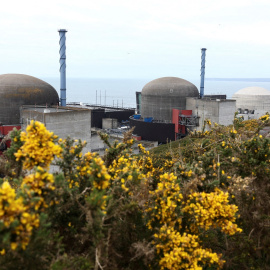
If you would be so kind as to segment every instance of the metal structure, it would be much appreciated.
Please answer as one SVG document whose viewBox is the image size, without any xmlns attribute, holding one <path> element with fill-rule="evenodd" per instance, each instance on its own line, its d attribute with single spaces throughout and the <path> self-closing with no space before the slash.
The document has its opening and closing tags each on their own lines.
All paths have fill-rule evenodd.
<svg viewBox="0 0 270 270">
<path fill-rule="evenodd" d="M 66 39 L 65 35 L 67 31 L 68 30 L 63 29 L 59 29 L 61 30 L 58 30 L 60 37 L 60 42 L 59 40 L 60 48 L 60 52 L 59 50 L 60 56 L 60 97 L 60 105 L 62 106 L 66 106 Z"/>
<path fill-rule="evenodd" d="M 179 124 L 182 126 L 193 127 L 198 126 L 198 119 L 197 121 L 198 117 L 197 116 L 187 115 L 179 115 Z"/>
<path fill-rule="evenodd" d="M 201 51 L 201 76 L 200 91 L 200 98 L 203 98 L 204 94 L 204 85 L 205 69 L 205 62 L 206 48 L 202 48 Z"/>
<path fill-rule="evenodd" d="M 187 134 L 188 130 L 192 130 L 194 127 L 198 126 L 198 122 L 199 118 L 198 116 L 191 115 L 179 114 L 179 122 L 178 131 L 176 135 L 176 139 L 179 139 L 185 137 Z"/>
<path fill-rule="evenodd" d="M 140 114 L 141 112 L 141 92 L 138 92 L 137 90 L 136 95 L 136 104 L 137 114 Z"/>
</svg>

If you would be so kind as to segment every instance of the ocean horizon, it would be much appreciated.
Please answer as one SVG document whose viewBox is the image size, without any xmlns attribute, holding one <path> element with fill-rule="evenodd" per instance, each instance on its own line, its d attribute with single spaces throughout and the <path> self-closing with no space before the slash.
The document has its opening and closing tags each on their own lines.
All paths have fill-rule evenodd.
<svg viewBox="0 0 270 270">
<path fill-rule="evenodd" d="M 67 103 L 72 102 L 79 102 L 97 105 L 103 105 L 119 107 L 130 107 L 135 108 L 136 104 L 136 98 L 135 94 L 137 91 L 141 91 L 145 84 L 146 84 L 153 79 L 125 79 L 97 78 L 67 78 L 66 86 L 67 90 L 66 96 L 67 98 Z M 270 78 L 206 78 L 205 80 L 204 93 L 209 95 L 212 94 L 223 94 L 227 95 L 227 98 L 231 98 L 234 93 L 243 88 L 253 86 L 258 86 L 270 90 Z M 52 85 L 57 91 L 60 96 L 60 78 L 45 77 L 41 79 Z M 200 79 L 186 79 L 195 85 L 200 90 Z"/>
</svg>

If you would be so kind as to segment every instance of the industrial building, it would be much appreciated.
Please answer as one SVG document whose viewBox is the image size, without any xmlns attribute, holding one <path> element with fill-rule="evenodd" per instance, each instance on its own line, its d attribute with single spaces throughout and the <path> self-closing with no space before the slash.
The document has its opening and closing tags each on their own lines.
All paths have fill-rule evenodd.
<svg viewBox="0 0 270 270">
<path fill-rule="evenodd" d="M 200 99 L 190 98 L 186 98 L 186 110 L 192 110 L 192 115 L 197 118 L 197 125 L 192 130 L 201 130 L 204 124 L 204 121 L 208 119 L 213 123 L 215 123 L 226 126 L 232 124 L 234 116 L 236 109 L 236 104 L 235 100 L 231 99 L 216 99 L 215 97 L 207 96 L 209 97 L 204 97 Z"/>
<path fill-rule="evenodd" d="M 189 130 L 202 130 L 205 120 L 222 125 L 232 125 L 236 109 L 245 119 L 258 118 L 267 111 L 270 111 L 270 91 L 259 87 L 251 87 L 242 89 L 235 93 L 232 99 L 226 99 L 226 95 L 204 95 L 205 54 L 207 49 L 202 48 L 201 67 L 201 82 L 199 91 L 195 85 L 188 81 L 177 77 L 164 77 L 152 80 L 144 86 L 141 92 L 136 92 L 137 114 L 135 114 L 135 109 L 93 105 L 89 104 L 71 103 L 66 103 L 66 29 L 58 30 L 60 38 L 60 99 L 54 87 L 39 79 L 28 75 L 18 74 L 10 74 L 0 75 L 0 139 L 10 131 L 13 127 L 25 129 L 26 125 L 33 119 L 44 123 L 48 129 L 61 137 L 69 136 L 75 139 L 82 139 L 88 142 L 88 150 L 91 150 L 91 130 L 102 129 L 116 130 L 120 123 L 129 121 L 130 127 L 134 127 L 134 137 L 140 140 L 156 141 L 163 144 L 186 136 Z"/>
<path fill-rule="evenodd" d="M 241 89 L 235 93 L 232 97 L 232 99 L 236 100 L 236 107 L 239 114 L 239 116 L 243 117 L 245 120 L 250 119 L 257 119 L 263 115 L 267 112 L 270 112 L 270 91 L 266 89 L 261 87 L 254 86 L 252 87 L 248 87 Z"/>
<path fill-rule="evenodd" d="M 115 126 L 120 126 L 121 123 L 129 120 L 129 117 L 135 114 L 135 108 L 121 108 L 106 106 L 97 106 L 89 104 L 86 104 L 81 107 L 86 108 L 87 108 L 91 110 L 91 127 L 101 129 L 111 128 L 112 129 L 117 127 Z M 112 124 L 108 126 L 108 121 L 110 120 L 102 120 L 105 119 L 113 119 L 109 121 Z M 74 107 L 74 103 L 70 104 L 67 105 L 73 105 Z M 81 106 L 79 105 L 75 105 L 76 106 Z M 105 127 L 104 125 L 105 122 Z"/>
<path fill-rule="evenodd" d="M 208 119 L 213 122 L 223 125 L 227 125 L 232 124 L 236 108 L 235 104 L 235 100 L 228 100 L 225 95 L 215 96 L 202 96 L 195 85 L 183 79 L 174 77 L 164 77 L 152 81 L 145 85 L 141 92 L 141 104 L 137 107 L 141 108 L 140 114 L 130 118 L 130 125 L 135 127 L 134 133 L 139 136 L 144 140 L 149 140 L 156 141 L 163 143 L 181 138 L 187 135 L 188 130 L 201 130 L 204 124 L 204 121 Z"/>
<path fill-rule="evenodd" d="M 20 118 L 20 107 L 23 105 L 39 105 L 50 106 L 59 104 L 59 97 L 56 90 L 52 86 L 45 82 L 37 78 L 28 75 L 20 74 L 5 74 L 0 76 L 0 122 L 4 125 L 18 125 L 21 123 Z"/>
<path fill-rule="evenodd" d="M 25 130 L 32 120 L 38 121 L 44 123 L 47 129 L 53 132 L 60 138 L 64 138 L 69 137 L 73 139 L 80 139 L 87 142 L 86 148 L 83 150 L 87 152 L 91 150 L 91 111 L 88 109 L 69 107 L 51 107 L 47 108 L 43 106 L 30 106 L 25 105 L 21 107 L 21 126 L 22 130 Z"/>
<path fill-rule="evenodd" d="M 165 143 L 176 139 L 175 124 L 172 120 L 172 115 L 173 109 L 181 111 L 186 109 L 186 97 L 190 97 L 199 98 L 199 92 L 196 86 L 189 82 L 183 79 L 175 77 L 162 77 L 154 80 L 146 84 L 143 88 L 140 95 L 136 95 L 141 99 L 136 101 L 142 101 L 139 105 L 140 111 L 139 115 L 130 118 L 130 126 L 135 127 L 134 133 L 139 136 L 144 140 L 157 141 L 160 143 Z"/>
<path fill-rule="evenodd" d="M 201 131 L 204 126 L 205 120 L 209 120 L 213 123 L 227 126 L 233 123 L 235 112 L 245 120 L 252 119 L 257 119 L 267 112 L 270 112 L 270 91 L 261 87 L 249 87 L 241 89 L 234 94 L 231 99 L 227 99 L 225 95 L 205 95 L 201 88 L 200 93 L 194 85 L 187 81 L 179 78 L 171 77 L 167 77 L 154 80 L 145 85 L 140 93 L 136 91 L 137 107 L 139 114 L 131 117 L 130 124 L 135 127 L 134 133 L 138 136 L 145 140 L 156 140 L 161 143 L 165 143 L 168 141 L 172 141 L 186 136 L 188 130 L 194 130 Z"/>
<path fill-rule="evenodd" d="M 94 106 L 88 104 L 72 103 L 67 106 L 59 106 L 59 97 L 56 90 L 49 84 L 37 78 L 28 75 L 20 74 L 6 74 L 0 76 L 0 140 L 11 131 L 14 127 L 18 129 L 22 128 L 24 130 L 31 120 L 35 120 L 44 123 L 46 127 L 60 137 L 65 138 L 68 136 L 74 139 L 86 140 L 87 144 L 85 151 L 91 151 L 91 128 L 95 128 L 102 129 L 104 124 L 106 128 L 115 128 L 120 122 L 128 120 L 131 115 L 134 115 L 135 109 Z M 1 150 L 5 150 L 5 146 L 1 146 Z"/>
<path fill-rule="evenodd" d="M 1 141 L 5 135 L 6 135 L 14 128 L 20 129 L 22 121 L 21 118 L 21 106 L 25 105 L 40 106 L 48 107 L 53 106 L 57 106 L 59 103 L 59 97 L 56 90 L 52 86 L 45 82 L 37 78 L 28 75 L 20 74 L 5 74 L 0 76 L 0 137 L 1 149 L 3 150 L 7 147 Z M 7 142 L 7 146 L 9 146 L 9 142 Z"/>
<path fill-rule="evenodd" d="M 205 57 L 206 49 L 202 47 L 201 77 L 200 93 L 196 86 L 184 79 L 173 77 L 165 77 L 153 80 L 144 86 L 141 93 L 136 92 L 137 109 L 139 110 L 139 114 L 130 118 L 130 125 L 135 127 L 134 132 L 135 134 L 145 140 L 156 140 L 161 143 L 165 143 L 171 141 L 181 138 L 187 135 L 188 130 L 203 130 L 205 120 L 209 120 L 218 124 L 225 125 L 233 124 L 234 114 L 236 110 L 236 101 L 226 99 L 226 95 L 204 95 L 204 84 L 205 62 Z"/>
<path fill-rule="evenodd" d="M 183 110 L 186 108 L 186 97 L 199 97 L 199 93 L 197 87 L 191 83 L 183 79 L 175 77 L 165 77 L 156 79 L 146 84 L 143 88 L 141 92 L 141 113 L 142 117 L 152 117 L 161 121 L 171 121 L 172 117 L 172 109 L 176 109 Z"/>
<path fill-rule="evenodd" d="M 85 151 L 91 151 L 91 128 L 96 128 L 100 129 L 104 126 L 107 128 L 115 128 L 119 122 L 128 120 L 130 116 L 135 113 L 135 109 L 114 108 L 108 107 L 94 106 L 87 104 L 82 104 L 72 103 L 67 106 L 66 99 L 66 39 L 65 35 L 67 31 L 64 29 L 59 29 L 60 42 L 60 100 L 56 90 L 49 84 L 37 78 L 28 75 L 20 74 L 8 74 L 0 75 L 0 152 L 6 149 L 9 144 L 5 145 L 1 142 L 4 136 L 8 134 L 14 127 L 18 129 L 22 128 L 24 130 L 31 120 L 36 120 L 44 123 L 46 127 L 60 137 L 65 138 L 68 136 L 74 139 L 81 139 L 87 141 L 87 147 Z"/>
</svg>

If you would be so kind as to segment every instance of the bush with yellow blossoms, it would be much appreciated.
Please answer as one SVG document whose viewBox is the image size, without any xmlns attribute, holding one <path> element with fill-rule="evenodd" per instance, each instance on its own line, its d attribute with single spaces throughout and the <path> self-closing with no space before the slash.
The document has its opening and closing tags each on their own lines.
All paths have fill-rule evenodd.
<svg viewBox="0 0 270 270">
<path fill-rule="evenodd" d="M 62 151 L 61 147 L 55 143 L 57 137 L 53 133 L 48 131 L 42 123 L 32 120 L 30 124 L 26 127 L 26 132 L 21 132 L 20 137 L 20 141 L 24 144 L 20 148 L 14 155 L 17 161 L 23 160 L 23 169 L 31 169 L 38 165 L 47 168 L 49 167 L 55 156 L 59 157 Z"/>
<path fill-rule="evenodd" d="M 156 232 L 152 242 L 155 246 L 159 261 L 155 268 L 160 266 L 160 269 L 203 269 L 206 265 L 220 269 L 223 265 L 222 254 L 218 254 L 209 249 L 204 248 L 201 236 L 211 229 L 218 229 L 229 235 L 233 235 L 242 231 L 235 223 L 235 215 L 237 211 L 237 207 L 229 204 L 228 195 L 219 190 L 209 193 L 192 193 L 188 196 L 188 200 L 185 200 L 180 187 L 181 183 L 177 181 L 177 177 L 172 173 L 170 174 L 166 173 L 160 176 L 160 181 L 155 191 L 150 191 L 150 199 L 146 204 L 146 216 L 150 216 L 147 224 L 149 229 Z"/>
<path fill-rule="evenodd" d="M 16 192 L 10 185 L 6 180 L 0 188 L 0 235 L 1 233 L 0 254 L 5 255 L 8 251 L 12 250 L 16 250 L 17 248 L 26 249 L 31 237 L 32 232 L 34 229 L 39 227 L 39 216 L 37 213 L 33 213 L 29 208 L 24 202 L 24 198 L 20 196 L 16 196 Z"/>
<path fill-rule="evenodd" d="M 25 132 L 14 131 L 12 135 L 12 145 L 4 157 L 7 166 L 0 172 L 6 176 L 0 181 L 0 229 L 0 269 L 131 269 L 252 269 L 263 269 L 263 264 L 267 265 L 267 250 L 260 249 L 267 246 L 267 239 L 258 232 L 267 233 L 267 205 L 261 208 L 262 200 L 267 201 L 268 188 L 261 186 L 268 178 L 268 159 L 269 152 L 268 139 L 257 134 L 258 130 L 269 122 L 263 119 L 253 131 L 244 121 L 229 128 L 214 125 L 209 121 L 205 122 L 209 129 L 203 136 L 192 136 L 147 152 L 142 145 L 138 145 L 140 153 L 135 156 L 132 151 L 134 141 L 131 136 L 132 131 L 125 134 L 123 141 L 111 143 L 107 134 L 99 134 L 108 147 L 103 157 L 95 153 L 82 153 L 85 142 L 68 138 L 59 138 L 47 130 L 44 125 L 38 122 L 32 122 Z M 58 168 L 54 173 L 49 173 L 51 163 Z M 260 239 L 258 250 L 254 249 L 256 237 Z M 254 263 L 260 254 L 262 259 Z M 253 211 L 248 212 L 246 205 Z"/>
<path fill-rule="evenodd" d="M 270 125 L 268 114 L 257 120 L 244 120 L 236 118 L 233 125 L 226 127 L 215 124 L 212 128 L 211 133 L 202 138 L 191 135 L 182 140 L 171 143 L 170 146 L 163 146 L 152 151 L 153 155 L 158 161 L 155 166 L 160 167 L 169 158 L 176 161 L 170 170 L 180 179 L 184 199 L 187 204 L 188 214 L 193 213 L 193 226 L 188 222 L 188 227 L 200 233 L 205 247 L 211 248 L 216 247 L 216 251 L 223 254 L 224 268 L 229 269 L 266 269 L 270 262 L 269 252 L 270 236 L 269 224 L 270 216 L 268 210 L 270 206 L 269 172 L 270 140 L 264 128 Z M 203 229 L 208 221 L 200 216 L 203 212 L 200 208 L 202 203 L 209 194 L 216 192 L 217 188 L 226 194 L 226 203 L 235 204 L 238 208 L 238 212 L 233 211 L 229 212 L 235 218 L 230 221 L 238 226 L 243 231 L 232 235 L 221 234 L 218 228 L 211 228 L 206 233 L 199 224 L 204 224 Z M 235 225 L 229 223 L 229 228 L 235 229 Z M 213 209 L 215 213 L 219 213 L 219 209 Z M 186 177 L 187 173 L 191 176 Z"/>
</svg>

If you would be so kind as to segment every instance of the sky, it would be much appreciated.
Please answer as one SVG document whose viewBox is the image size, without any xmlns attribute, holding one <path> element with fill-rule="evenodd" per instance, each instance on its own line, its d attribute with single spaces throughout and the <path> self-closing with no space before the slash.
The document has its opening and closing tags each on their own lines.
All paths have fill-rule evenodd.
<svg viewBox="0 0 270 270">
<path fill-rule="evenodd" d="M 155 78 L 167 76 L 174 76 L 187 79 L 200 78 L 201 48 L 207 48 L 205 78 L 270 78 L 270 0 L 264 0 L 157 0 L 95 0 L 48 0 L 44 1 L 30 0 L 14 0 L 1 2 L 0 19 L 0 74 L 13 73 L 20 73 L 42 78 L 59 76 L 59 36 L 58 29 L 67 29 L 66 37 L 67 57 L 67 76 L 74 78 Z"/>
</svg>

